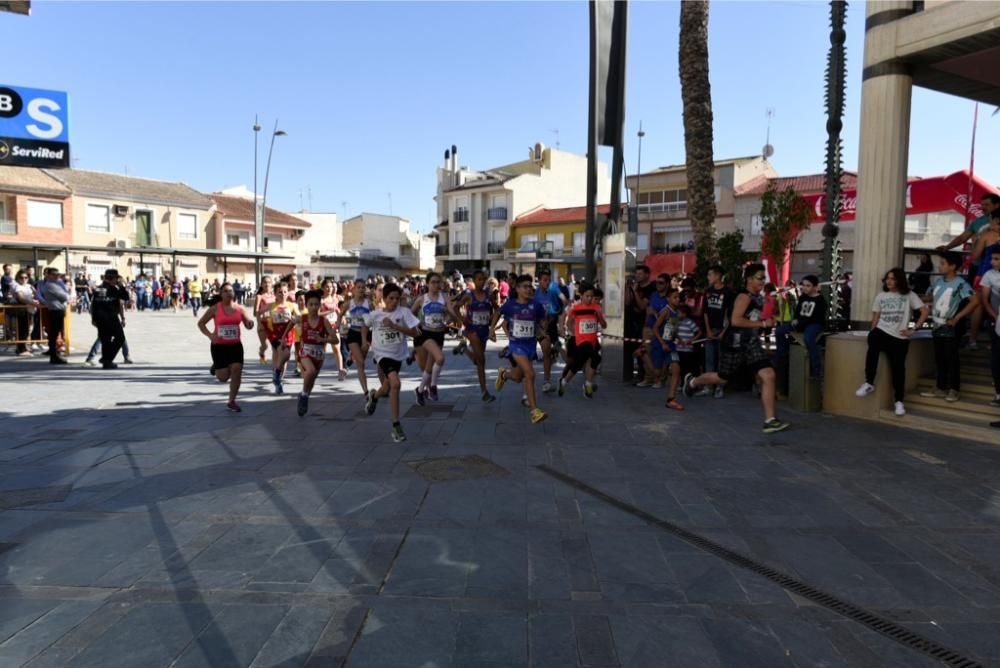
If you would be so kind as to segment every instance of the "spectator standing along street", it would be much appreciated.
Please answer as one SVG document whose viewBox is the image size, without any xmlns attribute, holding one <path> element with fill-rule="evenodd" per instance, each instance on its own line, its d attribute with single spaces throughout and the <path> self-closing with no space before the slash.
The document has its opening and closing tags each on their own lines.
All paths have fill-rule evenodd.
<svg viewBox="0 0 1000 668">
<path fill-rule="evenodd" d="M 127 292 L 118 285 L 118 272 L 112 268 L 105 272 L 104 280 L 101 285 L 95 288 L 91 310 L 92 322 L 97 328 L 102 350 L 101 364 L 104 369 L 112 369 L 117 368 L 114 360 L 123 344 L 125 319 L 124 305 L 128 298 Z"/>
<path fill-rule="evenodd" d="M 48 324 L 47 328 L 50 364 L 67 364 L 67 360 L 59 354 L 59 338 L 64 332 L 66 312 L 71 296 L 62 280 L 60 280 L 58 268 L 48 266 L 45 270 L 44 276 L 45 280 L 41 288 L 48 311 Z"/>
</svg>

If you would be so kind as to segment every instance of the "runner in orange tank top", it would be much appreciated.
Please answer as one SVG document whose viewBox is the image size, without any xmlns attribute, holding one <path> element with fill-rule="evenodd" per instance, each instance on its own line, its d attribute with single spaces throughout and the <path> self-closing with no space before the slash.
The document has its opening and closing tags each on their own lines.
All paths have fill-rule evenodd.
<svg viewBox="0 0 1000 668">
<path fill-rule="evenodd" d="M 240 327 L 253 328 L 254 321 L 241 305 L 235 303 L 235 292 L 232 285 L 227 282 L 222 284 L 220 291 L 221 300 L 212 308 L 208 308 L 198 322 L 199 330 L 210 339 L 212 360 L 211 372 L 219 382 L 229 382 L 229 397 L 227 408 L 234 413 L 242 410 L 235 401 L 241 384 L 244 355 Z M 214 332 L 209 331 L 207 325 L 214 320 Z"/>
<path fill-rule="evenodd" d="M 558 395 L 563 397 L 568 384 L 575 374 L 584 371 L 586 380 L 584 388 L 584 396 L 591 399 L 597 388 L 593 381 L 595 371 L 601 362 L 599 337 L 599 331 L 607 326 L 601 307 L 595 301 L 595 290 L 593 286 L 584 284 L 580 287 L 581 301 L 570 308 L 567 314 L 567 327 L 571 337 L 567 341 L 568 362 L 559 383 Z"/>
</svg>

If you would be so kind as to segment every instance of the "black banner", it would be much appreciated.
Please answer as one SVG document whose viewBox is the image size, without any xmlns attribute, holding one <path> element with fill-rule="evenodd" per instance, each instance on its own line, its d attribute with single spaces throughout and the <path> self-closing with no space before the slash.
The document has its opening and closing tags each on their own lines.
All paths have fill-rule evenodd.
<svg viewBox="0 0 1000 668">
<path fill-rule="evenodd" d="M 0 137 L 0 165 L 41 167 L 42 168 L 70 168 L 70 153 L 69 144 L 64 142 L 52 142 L 20 138 Z"/>
</svg>

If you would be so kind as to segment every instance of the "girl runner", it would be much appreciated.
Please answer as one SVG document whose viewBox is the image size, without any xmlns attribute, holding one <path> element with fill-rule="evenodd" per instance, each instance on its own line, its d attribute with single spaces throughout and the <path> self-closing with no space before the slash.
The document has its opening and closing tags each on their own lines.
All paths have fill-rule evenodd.
<svg viewBox="0 0 1000 668">
<path fill-rule="evenodd" d="M 300 321 L 300 313 L 295 301 L 288 301 L 288 286 L 282 282 L 277 289 L 274 302 L 270 306 L 268 313 L 269 328 L 268 337 L 272 347 L 272 366 L 273 380 L 276 394 L 283 394 L 283 380 L 287 363 L 291 354 L 291 349 L 294 344 L 296 331 L 295 325 Z"/>
<path fill-rule="evenodd" d="M 253 311 L 254 316 L 257 320 L 258 326 L 258 335 L 260 343 L 259 352 L 259 361 L 261 365 L 266 364 L 267 334 L 269 327 L 266 319 L 269 315 L 269 310 L 275 299 L 271 277 L 264 276 L 256 295 Z"/>
<path fill-rule="evenodd" d="M 309 397 L 323 364 L 327 344 L 337 339 L 337 332 L 327 317 L 321 315 L 322 293 L 318 289 L 306 292 L 305 299 L 307 315 L 302 318 L 299 328 L 300 348 L 299 360 L 303 368 L 303 386 L 298 398 L 297 412 L 300 417 L 308 412 Z"/>
<path fill-rule="evenodd" d="M 464 332 L 470 343 L 465 352 L 476 366 L 483 402 L 488 403 L 493 402 L 496 398 L 487 391 L 485 367 L 485 350 L 490 331 L 489 327 L 496 305 L 496 295 L 484 289 L 487 274 L 481 270 L 475 270 L 473 278 L 473 287 L 459 296 L 454 306 L 456 312 L 463 308 L 465 309 L 465 328 Z"/>
<path fill-rule="evenodd" d="M 243 307 L 235 303 L 235 293 L 232 285 L 227 282 L 221 285 L 221 300 L 212 308 L 207 309 L 198 322 L 199 330 L 211 340 L 212 372 L 219 382 L 229 382 L 229 394 L 227 408 L 233 412 L 240 412 L 241 408 L 236 402 L 236 397 L 240 387 L 244 357 L 244 352 L 240 335 L 240 324 L 244 325 L 248 329 L 252 329 L 254 325 L 253 320 Z M 214 333 L 208 330 L 207 323 L 214 320 L 215 326 Z"/>
<path fill-rule="evenodd" d="M 509 319 L 509 345 L 512 370 L 499 369 L 495 385 L 497 390 L 501 390 L 508 379 L 518 382 L 524 380 L 527 403 L 531 410 L 530 417 L 532 423 L 537 423 L 548 417 L 537 405 L 534 384 L 535 374 L 532 362 L 537 359 L 537 333 L 541 331 L 542 338 L 547 338 L 548 333 L 542 330 L 541 325 L 547 318 L 544 306 L 532 299 L 533 281 L 532 276 L 525 274 L 517 279 L 517 297 L 506 302 L 493 316 L 493 320 L 490 325 L 490 338 L 495 341 L 495 332 L 497 321 L 502 317 Z"/>
<path fill-rule="evenodd" d="M 346 339 L 351 358 L 357 370 L 358 380 L 366 397 L 369 393 L 365 368 L 365 361 L 371 338 L 363 338 L 364 319 L 372 310 L 372 305 L 366 297 L 366 289 L 365 282 L 361 279 L 356 279 L 354 286 L 352 298 L 344 306 L 344 315 L 349 324 L 349 328 Z"/>
<path fill-rule="evenodd" d="M 338 380 L 344 381 L 347 375 L 339 339 L 337 333 L 340 321 L 340 309 L 341 301 L 336 283 L 332 279 L 327 279 L 322 282 L 322 299 L 319 314 L 327 319 L 333 328 L 335 335 L 330 342 L 337 363 L 338 373 Z"/>
<path fill-rule="evenodd" d="M 445 360 L 442 350 L 449 316 L 454 320 L 458 320 L 452 311 L 448 297 L 442 290 L 442 276 L 436 272 L 429 272 L 427 276 L 427 292 L 415 301 L 412 308 L 414 315 L 418 316 L 421 322 L 420 333 L 414 337 L 414 355 L 419 367 L 423 372 L 421 383 L 415 391 L 417 404 L 423 405 L 428 397 L 434 401 L 439 400 L 437 382 Z"/>
</svg>

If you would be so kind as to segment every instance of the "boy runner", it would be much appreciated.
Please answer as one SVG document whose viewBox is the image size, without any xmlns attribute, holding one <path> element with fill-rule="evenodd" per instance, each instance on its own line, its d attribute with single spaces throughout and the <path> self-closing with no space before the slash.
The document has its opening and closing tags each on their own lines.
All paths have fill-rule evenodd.
<svg viewBox="0 0 1000 668">
<path fill-rule="evenodd" d="M 516 285 L 517 295 L 516 299 L 508 300 L 498 312 L 494 313 L 490 328 L 490 338 L 495 341 L 495 331 L 498 320 L 502 317 L 509 319 L 509 345 L 512 370 L 500 368 L 495 384 L 497 391 L 501 390 L 508 379 L 518 382 L 525 381 L 526 400 L 531 410 L 530 417 L 532 423 L 538 423 L 548 416 L 537 407 L 534 384 L 535 374 L 532 362 L 537 359 L 537 338 L 541 325 L 546 321 L 546 312 L 541 303 L 532 299 L 533 278 L 526 274 L 519 277 Z M 542 338 L 548 338 L 548 334 L 542 330 Z"/>
<path fill-rule="evenodd" d="M 734 295 L 731 289 L 726 286 L 723 281 L 725 272 L 721 265 L 713 265 L 708 270 L 709 287 L 705 290 L 705 304 L 704 315 L 705 335 L 707 339 L 705 343 L 705 372 L 714 372 L 718 370 L 718 364 L 720 353 L 720 344 L 728 324 L 728 316 Z M 723 385 L 715 385 L 714 392 L 715 398 L 719 399 L 724 397 Z M 707 386 L 705 391 L 711 391 Z"/>
<path fill-rule="evenodd" d="M 553 391 L 553 387 L 551 383 L 551 373 L 554 354 L 558 354 L 559 344 L 559 326 L 567 301 L 558 285 L 551 282 L 551 270 L 543 269 L 539 276 L 539 284 L 534 299 L 543 306 L 546 316 L 543 328 L 538 331 L 543 357 L 544 382 L 541 390 L 546 393 Z"/>
<path fill-rule="evenodd" d="M 666 381 L 665 375 L 668 370 L 671 378 L 665 407 L 675 410 L 684 410 L 683 405 L 677 401 L 676 395 L 680 380 L 680 358 L 677 348 L 678 331 L 681 318 L 678 309 L 680 305 L 680 292 L 677 288 L 671 287 L 667 291 L 667 304 L 657 315 L 653 328 L 657 341 L 659 349 L 663 351 L 659 359 L 658 373 L 661 368 L 665 367 L 662 378 Z M 654 356 L 654 366 L 658 359 Z"/>
<path fill-rule="evenodd" d="M 581 300 L 567 311 L 566 325 L 570 333 L 566 343 L 568 362 L 559 381 L 558 395 L 563 397 L 567 385 L 577 373 L 584 369 L 585 375 L 584 394 L 585 398 L 592 398 L 597 388 L 593 382 L 594 374 L 601 361 L 598 333 L 600 329 L 606 328 L 607 324 L 600 307 L 594 300 L 594 287 L 585 283 L 580 289 Z"/>
<path fill-rule="evenodd" d="M 414 356 L 422 372 L 421 383 L 415 391 L 417 404 L 423 405 L 428 397 L 434 401 L 438 401 L 438 378 L 445 362 L 443 350 L 449 317 L 455 320 L 447 294 L 442 291 L 442 276 L 436 272 L 429 272 L 427 276 L 427 292 L 419 297 L 412 306 L 412 313 L 420 318 L 420 331 L 414 338 Z"/>
<path fill-rule="evenodd" d="M 365 366 L 365 362 L 370 342 L 370 331 L 368 337 L 363 337 L 362 333 L 365 316 L 371 312 L 372 306 L 366 296 L 366 286 L 363 279 L 355 279 L 352 298 L 343 305 L 344 314 L 349 326 L 346 341 L 350 356 L 356 368 L 359 382 L 366 397 L 368 396 L 368 390 Z"/>
<path fill-rule="evenodd" d="M 718 372 L 705 373 L 695 378 L 690 373 L 684 383 L 684 391 L 687 396 L 692 396 L 698 387 L 724 384 L 744 370 L 749 370 L 761 383 L 760 395 L 765 418 L 763 429 L 764 433 L 774 433 L 787 429 L 790 425 L 776 418 L 775 399 L 775 373 L 768 355 L 761 342 L 761 330 L 775 326 L 773 321 L 761 319 L 764 303 L 762 291 L 766 281 L 765 266 L 759 263 L 747 265 L 744 271 L 745 291 L 736 296 L 731 314 L 730 325 L 726 331 L 723 342 Z"/>
<path fill-rule="evenodd" d="M 489 403 L 495 401 L 495 396 L 489 393 L 486 386 L 485 357 L 486 343 L 490 335 L 490 325 L 496 305 L 496 295 L 485 290 L 486 274 L 483 270 L 475 270 L 473 278 L 473 287 L 460 295 L 454 305 L 454 311 L 465 308 L 465 326 L 464 335 L 470 342 L 465 351 L 475 365 L 482 394 L 482 402 Z"/>
<path fill-rule="evenodd" d="M 364 324 L 362 330 L 362 340 L 367 339 L 370 330 L 372 335 L 372 351 L 377 364 L 384 377 L 380 388 L 369 392 L 366 413 L 371 416 L 375 411 L 379 397 L 390 396 L 393 425 L 391 433 L 392 440 L 398 443 L 406 440 L 400 421 L 400 404 L 399 399 L 401 384 L 399 372 L 408 352 L 406 336 L 416 337 L 420 335 L 420 320 L 408 309 L 399 307 L 401 288 L 395 284 L 388 284 L 383 289 L 382 295 L 384 307 L 364 316 Z"/>
<path fill-rule="evenodd" d="M 308 412 L 309 397 L 323 364 L 326 345 L 337 340 L 337 333 L 329 318 L 319 314 L 322 303 L 322 292 L 318 290 L 310 290 L 305 295 L 307 315 L 302 318 L 299 328 L 300 349 L 299 360 L 303 368 L 302 376 L 303 386 L 298 398 L 297 412 L 301 418 Z"/>
<path fill-rule="evenodd" d="M 297 304 L 292 301 L 288 301 L 288 285 L 280 282 L 276 290 L 276 300 L 269 306 L 267 320 L 269 329 L 268 338 L 272 348 L 272 380 L 276 394 L 283 394 L 283 380 L 287 363 L 291 354 L 291 349 L 295 341 L 295 325 L 299 322 L 300 314 Z"/>
<path fill-rule="evenodd" d="M 221 300 L 203 314 L 198 323 L 198 329 L 211 340 L 212 372 L 219 382 L 229 382 L 229 394 L 227 409 L 233 412 L 241 412 L 241 408 L 236 402 L 236 397 L 240 388 L 244 356 L 240 333 L 240 325 L 244 325 L 247 329 L 253 329 L 254 321 L 244 308 L 235 302 L 235 293 L 232 286 L 227 282 L 222 284 L 220 292 Z M 208 330 L 207 323 L 214 320 L 215 328 L 213 333 Z"/>
</svg>

